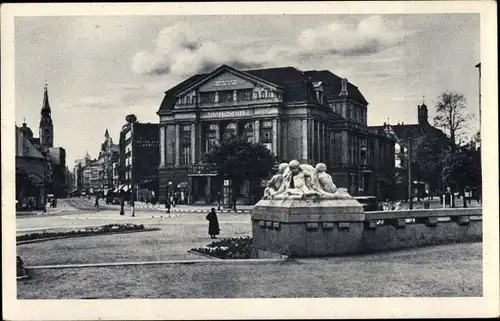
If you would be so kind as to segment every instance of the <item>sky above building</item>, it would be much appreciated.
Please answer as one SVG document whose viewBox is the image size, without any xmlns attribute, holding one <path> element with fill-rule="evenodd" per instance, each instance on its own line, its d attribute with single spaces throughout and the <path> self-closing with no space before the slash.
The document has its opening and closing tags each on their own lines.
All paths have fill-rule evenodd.
<svg viewBox="0 0 500 321">
<path fill-rule="evenodd" d="M 431 118 L 435 115 L 435 103 L 439 94 L 446 90 L 463 93 L 468 103 L 468 112 L 476 116 L 470 123 L 471 130 L 478 129 L 478 70 L 474 67 L 480 60 L 480 20 L 478 14 L 413 14 L 409 15 L 291 15 L 217 16 L 103 16 L 16 17 L 15 22 L 15 100 L 16 125 L 20 125 L 24 120 L 37 134 L 43 95 L 43 86 L 47 83 L 54 127 L 54 145 L 66 148 L 68 166 L 72 167 L 74 160 L 83 157 L 87 150 L 92 158 L 97 156 L 107 128 L 116 144 L 127 114 L 134 113 L 140 122 L 158 122 L 157 112 L 165 91 L 194 73 L 207 72 L 223 64 L 244 69 L 290 66 L 303 70 L 329 70 L 358 86 L 368 102 L 368 125 L 380 125 L 384 123 L 417 123 L 417 107 L 424 98 Z"/>
</svg>

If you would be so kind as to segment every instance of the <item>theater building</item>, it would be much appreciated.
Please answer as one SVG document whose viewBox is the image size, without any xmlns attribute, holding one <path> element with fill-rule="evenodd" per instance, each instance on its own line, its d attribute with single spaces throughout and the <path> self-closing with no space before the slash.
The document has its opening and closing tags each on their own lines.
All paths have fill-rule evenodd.
<svg viewBox="0 0 500 321">
<path fill-rule="evenodd" d="M 160 153 L 159 175 L 160 181 L 160 201 L 164 200 L 168 189 L 186 186 L 193 201 L 201 203 L 214 203 L 223 183 L 216 180 L 214 170 L 202 163 L 203 155 L 230 135 L 237 135 L 253 142 L 263 144 L 276 156 L 278 162 L 295 159 L 310 164 L 325 163 L 336 184 L 349 189 L 353 195 L 377 195 L 391 188 L 394 163 L 394 138 L 384 133 L 370 132 L 367 126 L 367 102 L 357 87 L 340 77 L 326 70 L 301 71 L 293 67 L 274 68 L 253 70 L 240 70 L 224 65 L 209 73 L 194 75 L 167 91 L 157 113 L 159 117 Z M 253 203 L 262 195 L 249 195 L 251 188 L 244 182 L 237 197 L 239 203 Z"/>
</svg>

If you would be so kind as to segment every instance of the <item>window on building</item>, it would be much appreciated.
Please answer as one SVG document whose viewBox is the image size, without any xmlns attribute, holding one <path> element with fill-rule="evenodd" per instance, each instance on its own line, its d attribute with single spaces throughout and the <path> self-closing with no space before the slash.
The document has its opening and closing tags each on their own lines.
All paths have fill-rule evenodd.
<svg viewBox="0 0 500 321">
<path fill-rule="evenodd" d="M 191 149 L 189 145 L 184 145 L 181 150 L 180 161 L 181 165 L 188 165 L 191 161 Z"/>
<path fill-rule="evenodd" d="M 254 100 L 258 99 L 258 92 L 253 92 L 253 98 Z"/>
<path fill-rule="evenodd" d="M 248 142 L 253 143 L 254 141 L 254 130 L 253 123 L 251 122 L 247 122 L 244 127 L 244 132 L 245 140 Z"/>
<path fill-rule="evenodd" d="M 232 137 L 237 135 L 237 125 L 234 123 L 229 123 L 224 130 L 223 138 L 226 139 L 228 139 Z"/>
<path fill-rule="evenodd" d="M 190 104 L 191 102 L 190 98 L 192 97 L 187 96 L 186 99 L 186 104 Z"/>
<path fill-rule="evenodd" d="M 229 102 L 233 102 L 233 91 L 231 90 L 227 90 L 229 91 L 219 91 L 219 101 L 220 103 Z"/>
<path fill-rule="evenodd" d="M 261 96 L 260 94 L 261 99 L 264 99 L 266 96 L 266 91 L 261 91 Z"/>
<path fill-rule="evenodd" d="M 245 101 L 252 100 L 252 89 L 247 89 L 243 90 L 238 90 L 237 93 L 237 100 L 240 101 Z"/>
<path fill-rule="evenodd" d="M 184 125 L 182 128 L 183 131 L 186 132 L 190 132 L 191 128 L 191 126 L 189 125 Z"/>
<path fill-rule="evenodd" d="M 268 95 L 267 96 L 268 98 L 272 98 L 273 97 L 273 93 L 270 91 L 268 91 Z"/>
<path fill-rule="evenodd" d="M 215 92 L 202 92 L 204 93 L 200 93 L 200 102 L 201 104 L 208 103 L 214 103 L 215 101 Z"/>
</svg>

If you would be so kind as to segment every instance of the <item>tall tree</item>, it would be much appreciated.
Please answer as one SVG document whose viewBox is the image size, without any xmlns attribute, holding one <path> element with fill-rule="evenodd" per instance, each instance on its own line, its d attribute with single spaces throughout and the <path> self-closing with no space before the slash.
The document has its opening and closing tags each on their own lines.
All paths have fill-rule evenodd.
<svg viewBox="0 0 500 321">
<path fill-rule="evenodd" d="M 234 138 L 223 142 L 212 151 L 204 155 L 204 161 L 209 164 L 213 164 L 217 169 L 219 177 L 226 177 L 232 180 L 233 192 L 235 196 L 241 183 L 245 181 L 249 181 L 253 187 L 253 185 L 263 179 L 268 178 L 275 163 L 275 158 L 267 148 L 259 144 L 254 144 L 238 138 Z"/>
<path fill-rule="evenodd" d="M 452 145 L 452 153 L 454 153 L 456 148 L 455 144 L 457 144 L 458 140 L 463 133 L 463 130 L 467 128 L 467 121 L 472 117 L 466 113 L 467 102 L 463 94 L 451 91 L 445 91 L 438 96 L 438 100 L 436 104 L 436 115 L 434 118 L 434 122 L 435 126 L 442 129 L 449 134 Z"/>
</svg>

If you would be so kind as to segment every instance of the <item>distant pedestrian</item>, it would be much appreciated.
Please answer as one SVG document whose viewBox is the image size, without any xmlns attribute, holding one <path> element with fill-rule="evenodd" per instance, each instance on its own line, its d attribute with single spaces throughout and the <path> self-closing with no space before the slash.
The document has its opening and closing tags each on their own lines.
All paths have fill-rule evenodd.
<svg viewBox="0 0 500 321">
<path fill-rule="evenodd" d="M 95 207 L 99 207 L 99 195 L 96 195 L 95 202 Z"/>
<path fill-rule="evenodd" d="M 171 204 L 170 205 L 170 200 L 167 198 L 165 203 L 166 211 L 167 214 L 170 214 Z"/>
<path fill-rule="evenodd" d="M 211 208 L 211 210 L 206 217 L 206 218 L 209 222 L 209 226 L 208 233 L 210 235 L 211 239 L 215 239 L 217 234 L 218 235 L 220 234 L 220 230 L 218 221 L 216 213 L 215 208 Z"/>
</svg>

